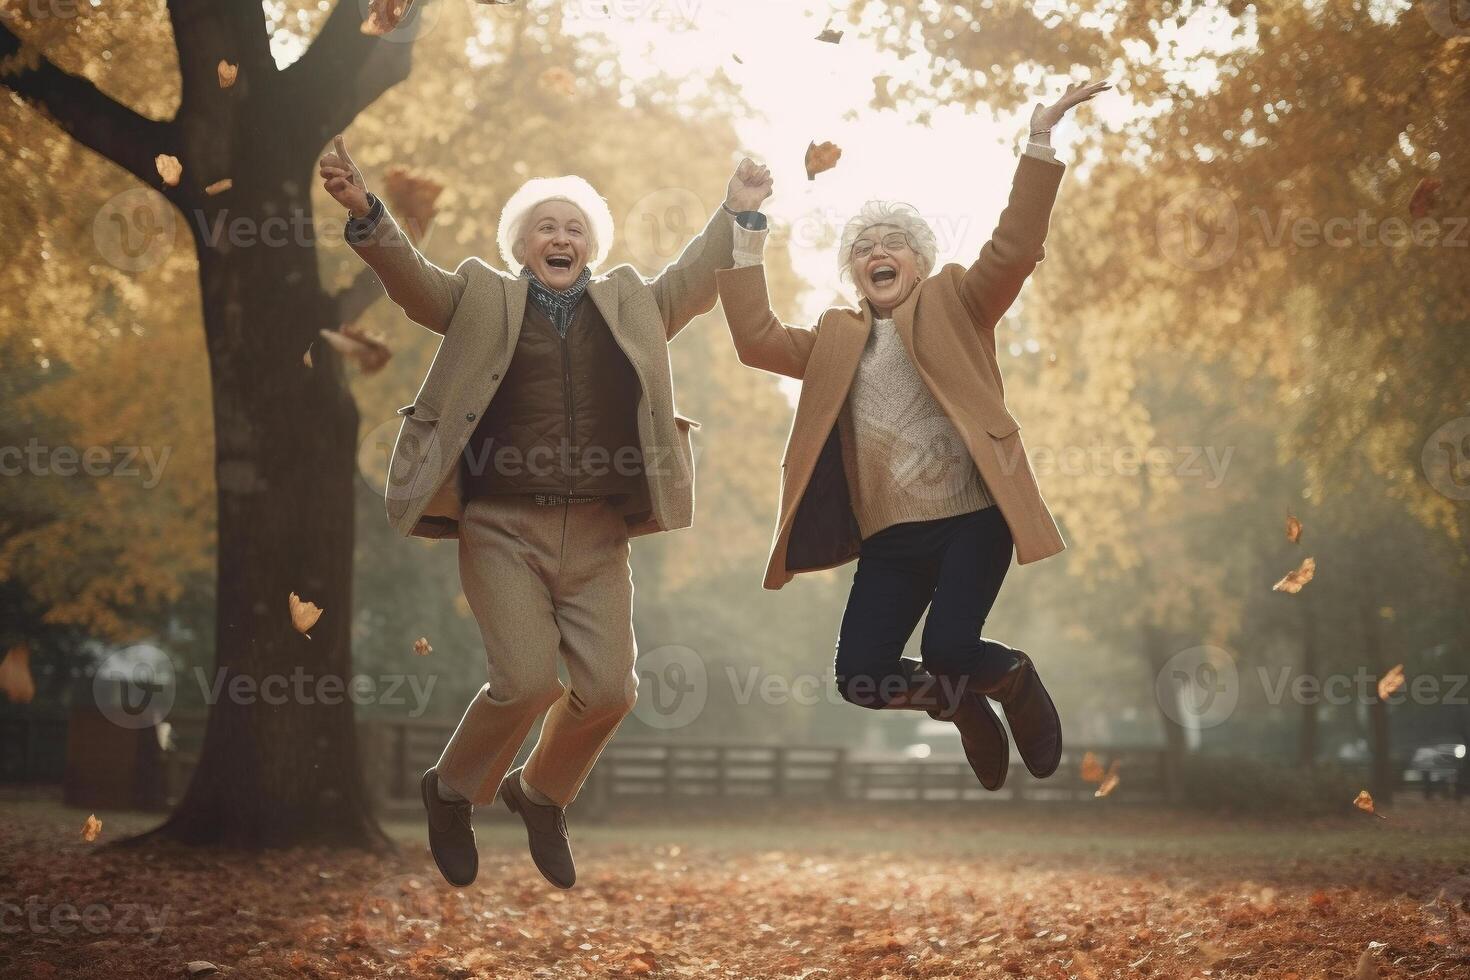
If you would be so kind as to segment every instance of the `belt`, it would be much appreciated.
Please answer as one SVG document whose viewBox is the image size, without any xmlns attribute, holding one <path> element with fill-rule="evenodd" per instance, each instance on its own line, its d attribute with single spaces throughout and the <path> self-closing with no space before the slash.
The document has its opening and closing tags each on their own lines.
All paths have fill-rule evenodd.
<svg viewBox="0 0 1470 980">
<path fill-rule="evenodd" d="M 565 504 L 581 504 L 601 502 L 607 499 L 607 495 L 595 496 L 581 496 L 575 497 L 558 494 L 536 493 L 530 496 L 536 505 L 545 506 L 559 506 Z"/>
</svg>

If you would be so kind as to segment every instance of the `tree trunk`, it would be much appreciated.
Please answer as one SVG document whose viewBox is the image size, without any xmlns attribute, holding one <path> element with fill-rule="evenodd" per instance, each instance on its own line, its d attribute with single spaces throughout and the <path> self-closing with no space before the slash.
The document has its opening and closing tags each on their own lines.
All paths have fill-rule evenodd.
<svg viewBox="0 0 1470 980">
<path fill-rule="evenodd" d="M 1370 791 L 1377 802 L 1387 803 L 1392 801 L 1398 782 L 1391 755 L 1391 737 L 1387 703 L 1378 698 L 1376 687 L 1366 693 L 1368 700 L 1369 740 L 1371 765 L 1369 780 Z M 1366 667 L 1374 679 L 1381 677 L 1385 669 L 1382 654 L 1380 616 L 1370 602 L 1360 602 L 1359 607 Z"/>
<path fill-rule="evenodd" d="M 1181 802 L 1184 796 L 1184 789 L 1182 776 L 1188 752 L 1186 733 L 1181 724 L 1173 718 L 1160 700 L 1158 704 L 1165 745 L 1164 771 L 1167 797 L 1171 803 Z M 1146 623 L 1142 628 L 1142 640 L 1145 656 L 1155 676 L 1164 669 L 1170 655 L 1166 636 L 1159 627 Z"/>
<path fill-rule="evenodd" d="M 213 387 L 218 515 L 216 662 L 207 684 L 215 690 L 201 759 L 186 794 L 163 833 L 188 842 L 267 846 L 313 841 L 372 846 L 385 842 L 371 815 L 358 763 L 351 689 L 353 490 L 358 415 L 338 359 L 317 338 L 316 329 L 336 326 L 333 300 L 319 287 L 305 180 L 267 179 L 256 197 L 232 201 L 234 215 L 302 214 L 308 219 L 282 241 L 210 241 L 210 227 L 193 222 L 199 245 L 201 286 Z M 324 610 L 308 638 L 293 628 L 287 605 L 292 591 Z M 313 369 L 301 357 L 313 339 Z M 245 694 L 232 695 L 232 679 Z"/>
<path fill-rule="evenodd" d="M 1319 743 L 1319 712 L 1316 698 L 1303 698 L 1298 744 L 1298 764 L 1307 769 L 1315 767 Z M 1319 659 L 1318 635 L 1316 616 L 1312 602 L 1303 597 L 1300 607 L 1302 630 L 1302 674 L 1306 677 L 1317 678 Z"/>
</svg>

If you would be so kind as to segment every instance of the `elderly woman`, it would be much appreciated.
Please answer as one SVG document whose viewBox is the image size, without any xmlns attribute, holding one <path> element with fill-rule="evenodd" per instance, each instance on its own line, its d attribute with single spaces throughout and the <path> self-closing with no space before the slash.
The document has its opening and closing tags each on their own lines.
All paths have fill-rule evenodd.
<svg viewBox="0 0 1470 980">
<path fill-rule="evenodd" d="M 996 354 L 995 327 L 1044 253 L 1043 242 L 1064 167 L 1050 148 L 1050 131 L 1068 110 L 1110 86 L 1074 84 L 1054 105 L 1037 105 L 1007 206 L 990 241 L 970 268 L 953 263 L 935 271 L 936 239 L 930 227 L 907 205 L 870 201 L 843 231 L 839 265 L 862 295 L 861 311 L 830 308 L 812 329 L 785 325 L 771 312 L 760 256 L 765 232 L 736 228 L 736 268 L 718 273 L 719 293 L 741 362 L 803 383 L 782 469 L 782 499 L 764 587 L 777 590 L 797 574 L 858 560 L 837 643 L 835 673 L 843 698 L 862 707 L 921 709 L 957 724 L 968 761 L 982 785 L 993 790 L 1003 785 L 1008 765 L 1008 740 L 986 697 L 995 696 L 1005 711 L 1022 760 L 1038 779 L 1052 774 L 1061 760 L 1061 728 L 1054 706 L 1028 656 L 980 633 L 1012 560 L 1030 563 L 1063 550 L 1064 544 L 1037 487 L 1014 419 L 1007 409 Z M 900 655 L 927 607 L 920 665 Z"/>
<path fill-rule="evenodd" d="M 405 419 L 395 446 L 386 493 L 389 520 L 402 534 L 457 539 L 461 583 L 486 645 L 489 681 L 470 704 L 438 762 L 421 780 L 432 854 L 445 878 L 458 887 L 472 883 L 479 869 L 470 811 L 499 796 L 524 821 L 534 863 L 551 883 L 569 889 L 576 879 L 564 813 L 637 696 L 628 538 L 691 526 L 694 505 L 690 421 L 676 415 L 667 344 L 686 324 L 715 305 L 715 270 L 731 266 L 733 220 L 756 223 L 771 182 L 767 170 L 745 159 L 729 183 L 724 204 L 672 265 L 647 282 L 627 264 L 593 277 L 611 245 L 614 224 L 605 201 L 578 176 L 531 180 L 512 196 L 500 218 L 497 244 L 511 275 L 470 257 L 453 272 L 434 266 L 413 246 L 366 184 L 339 137 L 319 165 L 326 190 L 350 211 L 346 238 L 409 318 L 444 338 L 414 403 L 398 410 Z M 543 719 L 540 736 L 523 769 L 507 772 L 536 720 Z M 558 677 L 557 654 L 566 662 L 570 684 L 564 689 Z"/>
</svg>

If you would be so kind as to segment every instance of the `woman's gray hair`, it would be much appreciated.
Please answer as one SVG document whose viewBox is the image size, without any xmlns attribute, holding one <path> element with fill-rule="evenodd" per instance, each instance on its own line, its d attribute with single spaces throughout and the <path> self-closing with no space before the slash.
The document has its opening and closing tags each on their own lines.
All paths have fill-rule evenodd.
<svg viewBox="0 0 1470 980">
<path fill-rule="evenodd" d="M 849 220 L 843 230 L 839 248 L 839 272 L 843 281 L 851 281 L 851 262 L 853 245 L 863 233 L 876 226 L 892 226 L 904 232 L 918 258 L 918 270 L 921 278 L 927 277 L 934 267 L 937 257 L 937 239 L 931 227 L 911 205 L 900 202 L 873 200 L 865 203 L 858 215 Z"/>
<path fill-rule="evenodd" d="M 551 201 L 563 201 L 579 209 L 585 218 L 589 268 L 595 269 L 607 256 L 614 235 L 614 220 L 606 200 L 581 176 L 569 175 L 549 178 L 534 178 L 524 183 L 509 199 L 501 214 L 497 231 L 497 240 L 502 259 L 509 268 L 517 269 L 524 264 L 524 256 L 516 254 L 525 233 L 527 223 L 538 206 Z"/>
</svg>

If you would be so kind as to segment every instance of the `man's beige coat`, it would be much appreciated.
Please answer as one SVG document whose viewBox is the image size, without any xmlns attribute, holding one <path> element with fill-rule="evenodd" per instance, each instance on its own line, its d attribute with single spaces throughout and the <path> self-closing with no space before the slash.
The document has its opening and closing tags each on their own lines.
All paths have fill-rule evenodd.
<svg viewBox="0 0 1470 980">
<path fill-rule="evenodd" d="M 452 273 L 424 259 L 386 210 L 369 238 L 352 246 L 377 275 L 390 298 L 413 320 L 444 337 L 414 403 L 397 410 L 404 417 L 391 459 L 385 492 L 389 523 L 402 534 L 435 538 L 456 537 L 462 512 L 460 458 L 480 416 L 491 401 L 516 347 L 528 296 L 527 281 L 493 268 L 478 258 L 465 259 Z M 629 500 L 623 509 L 630 535 L 688 527 L 692 524 L 694 471 L 689 430 L 699 424 L 676 414 L 667 343 L 695 317 L 712 309 L 716 299 L 715 270 L 731 266 L 732 218 L 721 209 L 673 264 L 647 282 L 630 265 L 619 266 L 589 282 L 587 296 L 597 307 L 638 376 L 642 390 L 637 412 L 647 491 Z"/>
<path fill-rule="evenodd" d="M 995 328 L 1043 255 L 1050 214 L 1065 166 L 1026 155 L 1020 157 L 1008 205 L 974 265 L 948 264 L 921 282 L 891 315 L 919 374 L 959 432 L 1012 533 L 1019 563 L 1033 562 L 1064 550 L 1063 540 L 1038 487 L 1015 420 L 1007 408 L 996 353 Z M 857 557 L 860 540 L 848 495 L 836 425 L 871 328 L 874 313 L 865 299 L 860 310 L 837 308 L 825 310 L 814 329 L 783 325 L 771 310 L 762 266 L 719 271 L 719 293 L 739 357 L 747 365 L 803 381 L 783 462 L 779 514 L 764 585 L 778 590 L 798 573 L 837 566 Z"/>
</svg>

